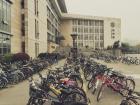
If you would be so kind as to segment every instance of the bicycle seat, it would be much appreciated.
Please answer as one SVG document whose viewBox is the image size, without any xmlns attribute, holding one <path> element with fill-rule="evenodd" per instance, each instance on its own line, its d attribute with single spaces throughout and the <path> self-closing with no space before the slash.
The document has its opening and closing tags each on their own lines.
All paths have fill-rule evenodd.
<svg viewBox="0 0 140 105">
<path fill-rule="evenodd" d="M 60 89 L 61 87 L 63 91 L 63 89 L 68 89 L 68 86 L 64 85 L 60 85 Z"/>
<path fill-rule="evenodd" d="M 62 93 L 69 94 L 73 91 L 72 89 L 65 85 L 61 85 L 61 88 L 63 89 L 60 90 Z"/>
</svg>

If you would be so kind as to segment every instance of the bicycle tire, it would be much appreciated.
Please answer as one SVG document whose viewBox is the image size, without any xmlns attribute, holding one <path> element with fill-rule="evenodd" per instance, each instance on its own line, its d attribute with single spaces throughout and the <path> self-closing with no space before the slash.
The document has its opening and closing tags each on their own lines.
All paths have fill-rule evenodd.
<svg viewBox="0 0 140 105">
<path fill-rule="evenodd" d="M 88 86 L 89 91 L 93 86 L 92 82 L 93 78 L 88 82 L 87 88 Z"/>
<path fill-rule="evenodd" d="M 120 105 L 140 105 L 135 99 L 130 99 L 128 100 L 122 100 Z"/>
<path fill-rule="evenodd" d="M 135 81 L 133 79 L 129 78 L 127 78 L 126 81 L 126 85 L 128 90 L 134 91 L 135 89 Z M 131 90 L 128 85 L 128 81 L 130 81 L 132 83 L 133 87 Z"/>
<path fill-rule="evenodd" d="M 93 77 L 88 83 L 88 88 L 89 90 L 92 89 L 92 94 L 95 94 L 96 90 L 96 86 L 95 88 L 97 80 L 95 78 L 93 81 Z M 93 82 L 94 80 L 94 84 Z M 91 87 L 90 85 L 91 83 Z"/>
<path fill-rule="evenodd" d="M 36 101 L 36 99 L 32 97 L 30 97 L 28 102 L 27 105 L 41 105 L 41 104 L 38 103 L 38 102 L 35 102 Z M 43 105 L 43 104 L 42 105 Z"/>
<path fill-rule="evenodd" d="M 97 101 L 98 103 L 101 99 L 104 86 L 105 85 L 101 85 L 101 86 L 97 95 Z"/>
<path fill-rule="evenodd" d="M 90 80 L 92 77 L 92 72 L 88 72 L 88 73 L 85 78 L 86 81 L 90 81 Z"/>
<path fill-rule="evenodd" d="M 78 87 L 83 88 L 83 79 L 79 77 L 79 78 L 76 77 L 75 79 L 78 86 Z M 79 82 L 81 84 L 78 84 L 78 80 Z M 80 86 L 79 87 L 79 85 L 80 85 Z"/>
<path fill-rule="evenodd" d="M 69 104 L 73 102 L 81 102 L 82 101 L 81 97 L 80 100 L 77 101 L 76 97 L 72 97 L 75 95 L 79 95 L 83 98 L 83 102 L 81 103 L 88 103 L 87 98 L 86 96 L 78 92 L 71 92 L 71 93 L 67 95 L 67 96 L 62 99 L 63 100 L 63 104 L 65 105 L 65 104 L 69 103 Z"/>
</svg>

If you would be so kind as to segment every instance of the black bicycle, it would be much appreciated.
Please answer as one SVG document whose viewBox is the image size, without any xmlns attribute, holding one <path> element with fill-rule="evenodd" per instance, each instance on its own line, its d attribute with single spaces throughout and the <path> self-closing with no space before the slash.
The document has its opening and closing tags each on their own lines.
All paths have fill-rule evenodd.
<svg viewBox="0 0 140 105">
<path fill-rule="evenodd" d="M 126 97 L 122 100 L 120 105 L 140 105 L 138 101 L 139 99 L 140 101 L 140 92 L 134 92 L 130 90 L 127 96 L 124 96 Z"/>
</svg>

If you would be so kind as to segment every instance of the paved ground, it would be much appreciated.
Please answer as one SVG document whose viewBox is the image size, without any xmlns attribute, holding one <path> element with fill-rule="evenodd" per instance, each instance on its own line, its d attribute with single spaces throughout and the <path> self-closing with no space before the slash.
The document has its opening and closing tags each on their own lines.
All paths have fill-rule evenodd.
<svg viewBox="0 0 140 105">
<path fill-rule="evenodd" d="M 103 61 L 95 60 L 98 62 L 102 64 L 105 64 L 106 65 L 110 68 L 114 68 L 114 69 L 119 71 L 126 75 L 134 77 L 136 84 L 136 91 L 139 91 L 140 93 L 140 65 L 136 66 L 137 65 L 127 65 L 120 63 L 117 64 L 113 63 L 106 63 Z M 87 93 L 90 98 L 92 102 L 92 104 L 90 105 L 119 105 L 122 99 L 122 96 L 121 96 L 115 92 L 107 88 L 106 88 L 103 94 L 103 98 L 102 98 L 101 102 L 97 103 L 99 102 L 96 101 L 97 93 L 93 96 L 90 91 L 87 91 Z"/>
<path fill-rule="evenodd" d="M 28 91 L 29 85 L 28 81 L 25 81 L 17 85 L 0 91 L 0 105 L 26 105 L 26 104 L 28 100 L 29 94 L 28 96 Z M 91 101 L 91 105 L 119 105 L 122 98 L 120 95 L 114 92 L 109 89 L 105 89 L 105 90 L 103 94 L 104 97 L 103 98 L 100 103 L 96 102 L 96 99 L 97 93 L 93 96 L 91 93 L 91 92 L 86 89 L 87 83 L 88 82 L 84 81 L 84 89 L 86 92 Z M 139 91 L 140 91 L 140 84 L 139 79 L 140 81 L 140 66 L 130 65 L 131 66 L 125 65 L 120 63 L 116 64 L 111 63 L 111 64 L 104 63 L 103 61 L 97 61 L 103 64 L 107 64 L 109 66 L 107 67 L 112 67 L 116 69 L 117 70 L 119 70 L 125 74 L 130 75 L 134 77 L 136 82 L 136 90 Z M 63 60 L 59 62 L 59 66 L 63 65 L 64 61 L 65 60 Z M 45 69 L 42 73 L 44 74 L 48 71 L 46 70 Z M 37 75 L 35 75 L 34 78 L 37 79 Z M 57 65 L 52 66 L 54 67 Z"/>
<path fill-rule="evenodd" d="M 26 105 L 29 98 L 29 82 L 27 81 L 25 81 L 17 85 L 6 89 L 0 90 L 0 105 Z M 59 65 L 56 64 L 51 67 L 63 66 L 61 65 L 63 65 L 65 60 L 61 60 L 59 63 Z M 35 75 L 33 78 L 36 80 L 39 78 L 38 75 Z M 47 69 L 43 71 L 42 70 L 42 74 L 46 74 L 47 70 Z"/>
</svg>

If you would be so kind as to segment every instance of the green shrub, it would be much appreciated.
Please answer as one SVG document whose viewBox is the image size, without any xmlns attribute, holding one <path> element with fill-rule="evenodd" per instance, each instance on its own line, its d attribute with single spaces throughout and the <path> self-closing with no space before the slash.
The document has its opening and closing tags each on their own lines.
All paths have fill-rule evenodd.
<svg viewBox="0 0 140 105">
<path fill-rule="evenodd" d="M 3 57 L 3 61 L 8 63 L 11 62 L 12 62 L 13 54 L 5 54 Z"/>
</svg>

